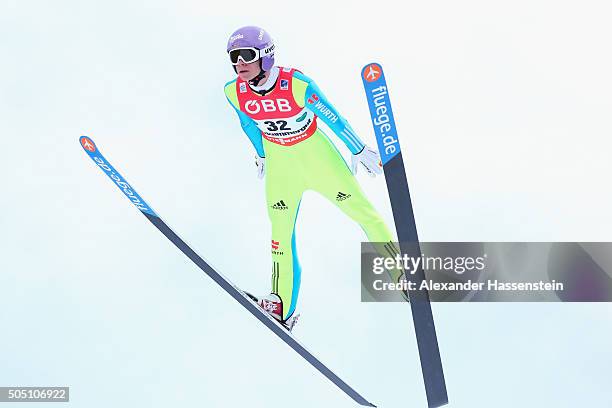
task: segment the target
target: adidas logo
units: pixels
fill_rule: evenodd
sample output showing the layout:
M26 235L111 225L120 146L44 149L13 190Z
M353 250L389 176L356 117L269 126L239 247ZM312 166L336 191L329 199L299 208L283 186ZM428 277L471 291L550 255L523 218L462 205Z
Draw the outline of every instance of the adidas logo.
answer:
M276 210L287 210L288 208L288 206L283 202L285 201L281 200L280 201L273 205L271 207Z
M347 199L351 197L351 194L347 194L340 192L339 191L336 197L337 202L338 201L342 201Z

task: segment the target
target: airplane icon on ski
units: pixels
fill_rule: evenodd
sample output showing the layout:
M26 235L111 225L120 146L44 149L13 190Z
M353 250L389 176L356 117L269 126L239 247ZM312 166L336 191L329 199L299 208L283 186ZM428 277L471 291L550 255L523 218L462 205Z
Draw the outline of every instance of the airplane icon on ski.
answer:
M369 82L373 82L379 79L381 75L382 70L381 70L379 65L374 63L372 63L365 68L363 74L365 80Z
M82 136L80 139L81 144L83 148L91 152L95 152L96 148L95 145L91 139L85 136Z

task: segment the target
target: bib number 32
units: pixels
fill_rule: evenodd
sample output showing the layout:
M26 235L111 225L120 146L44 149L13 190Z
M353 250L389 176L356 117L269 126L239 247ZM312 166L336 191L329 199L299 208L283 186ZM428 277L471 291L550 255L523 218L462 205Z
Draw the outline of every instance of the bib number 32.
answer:
M287 121L283 120L278 120L276 121L264 121L264 124L268 125L267 126L267 130L270 131L274 131L283 130L288 131L286 130L291 130L287 125Z

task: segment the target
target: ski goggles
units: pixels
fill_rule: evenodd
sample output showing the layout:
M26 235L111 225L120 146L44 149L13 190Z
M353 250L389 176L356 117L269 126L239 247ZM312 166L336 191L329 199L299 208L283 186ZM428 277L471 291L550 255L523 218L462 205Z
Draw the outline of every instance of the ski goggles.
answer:
M272 45L262 50L252 47L246 47L236 48L229 51L230 60L233 65L238 65L240 60L244 63L248 64L254 62L267 55L273 53L274 49L274 45Z

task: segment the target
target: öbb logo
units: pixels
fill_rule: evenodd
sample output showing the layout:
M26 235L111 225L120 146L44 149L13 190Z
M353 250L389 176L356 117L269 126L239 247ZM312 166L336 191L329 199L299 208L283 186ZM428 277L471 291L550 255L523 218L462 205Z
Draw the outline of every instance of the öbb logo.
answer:
M245 103L245 109L248 113L255 114L259 113L263 108L263 112L277 112L275 111L286 112L291 111L291 107L288 100L279 98L280 99L250 100Z

